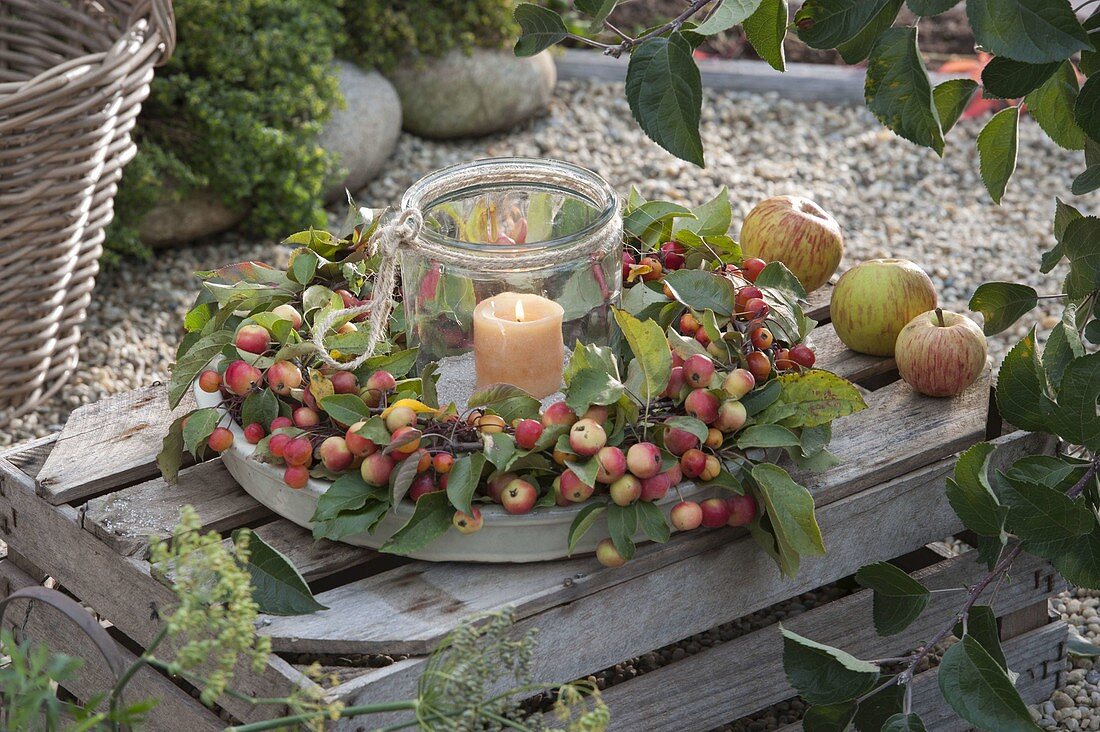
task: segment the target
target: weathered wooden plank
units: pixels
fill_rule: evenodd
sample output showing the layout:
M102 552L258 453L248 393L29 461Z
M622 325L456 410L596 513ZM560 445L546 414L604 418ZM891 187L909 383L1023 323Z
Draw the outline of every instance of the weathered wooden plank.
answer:
M896 371L896 363L894 359L861 354L847 348L839 339L832 324L826 323L815 328L810 335L809 344L815 351L817 367L828 370L851 381L857 382Z
M7 611L4 624L7 629L17 631L19 637L46 644L53 652L81 658L85 661L77 675L64 686L80 699L85 700L109 690L114 682L97 648L66 619L47 606L34 605L28 613L26 603L15 602ZM158 702L144 719L151 729L176 729L200 732L224 729L226 723L164 676L147 666L136 674L128 685L125 700L131 703L143 699L154 699ZM38 584L10 561L0 561L0 599L19 589ZM117 650L127 665L133 664L137 657L119 644Z
M363 565L390 565L392 561L391 555L382 555L374 550L326 540L314 541L310 532L287 520L280 519L255 528L255 532L267 543L285 555L308 581L313 582L330 576L339 572Z
M17 445L0 452L0 459L6 459L29 476L33 478L37 476L58 438L57 433L38 439Z
M1048 601L1045 599L1034 604L1004 615L1000 620L1000 638L1003 640L1021 635L1029 631L1051 623L1051 612Z
M842 458L841 464L823 473L805 473L788 464L794 478L813 491L816 501L825 503L917 468L943 456L963 450L985 438L989 388L989 371L957 397L940 399L921 396L901 380L866 395L868 409L838 421L829 449Z
M644 564L661 550L645 545L631 563L609 575L590 561L584 581L601 590L568 601L543 595L517 603L517 632L539 628L539 646L534 663L544 681L576 678L724 623L848 575L869 562L893 558L959 530L959 521L942 496L943 480L955 464L952 457L821 508L817 513L829 554L805 561L797 579L781 578L773 562L746 535L718 531L710 533L726 542L663 567L647 567L641 576L620 574L637 562ZM329 628L299 626L300 636L273 639L277 646L289 649L314 645L371 650L384 650L385 598L359 592L360 608L341 603L339 616L329 616ZM340 690L348 704L368 699L404 698L414 690L421 660L361 676ZM451 626L437 608L445 606L441 597L427 616L397 605L387 612L402 611L401 619L411 621L409 632L398 635L405 648L428 649L427 635L433 616L438 630ZM1020 433L1001 439L998 462L1024 454L1036 454L1045 443L1041 437ZM477 609L478 597L468 601L450 593L458 617ZM578 644L577 628L590 629ZM332 606L332 596L325 594L320 601ZM668 546L694 541L692 536ZM316 622L326 614L308 617Z
M786 679L782 662L782 640L776 624L732 640L607 689L603 695L612 710L612 730L642 729L646 720L662 720L649 730L707 729L741 717L796 695ZM909 628L886 639L875 634L871 621L872 592L862 591L783 620L784 627L817 641L839 647L860 658L873 659L900 656L937 632L958 606L960 596L953 593L934 593L927 609ZM1004 615L1048 598L1056 574L1046 561L1027 556L997 593L997 611ZM957 587L974 582L986 572L972 553L945 560L913 575L933 589ZM670 697L678 700L671 708L666 702Z
M182 471L176 484L170 486L161 477L90 500L83 511L83 527L124 556L146 557L150 538L166 538L178 523L182 506L191 505L196 509L205 530L214 530L222 533L256 521L274 516L268 509L244 492L219 461L209 461Z
M70 417L37 477L39 493L51 503L58 504L75 501L140 480L151 478L157 474L155 458L172 421L195 407L190 392L176 410L169 412L165 386L155 385L122 394L76 409Z
M91 533L81 529L78 511L69 505L52 506L35 492L35 483L6 460L0 460L0 538L14 547L31 562L58 580L69 590L142 646L148 644L164 624L162 613L176 605L173 593L153 577L148 563L131 557L121 556ZM252 674L247 663L240 663L234 678L235 689L247 695L262 697L282 697L296 687L313 684L280 658L272 655L262 676ZM218 703L244 722L276 716L280 711L270 707L258 707L231 697L223 697Z
M1063 621L1058 621L1007 641L1002 646L1009 667L1020 675L1015 686L1026 703L1037 703L1048 699L1055 689L1060 688L1065 664L1065 641L1068 634L1068 625ZM945 732L962 732L973 728L958 717L944 700L938 686L938 670L932 669L915 676L913 684L913 710L920 715L927 729ZM803 729L801 722L781 727L779 732L797 732Z

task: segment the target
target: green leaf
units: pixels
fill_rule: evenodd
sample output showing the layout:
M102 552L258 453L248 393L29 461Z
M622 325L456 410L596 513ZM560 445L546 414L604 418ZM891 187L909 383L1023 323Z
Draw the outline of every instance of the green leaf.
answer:
M931 596L930 591L919 582L897 567L887 562L877 562L861 568L856 575L856 580L860 585L873 591L873 620L877 634L884 636L890 636L900 632L912 624L926 608Z
M682 205L667 201L651 201L642 204L625 215L623 219L624 232L641 240L649 246L656 247L671 235L674 221L679 218L690 218L694 216L691 210Z
M577 0L574 4L576 9L592 17L592 21L589 28L591 32L596 33L603 29L603 24L607 17L614 9L619 0Z
M640 501L635 504L636 508L638 524L647 537L658 543L666 543L670 537L670 529L664 513L658 506L651 502Z
M1007 662L1000 644L998 623L992 607L985 605L974 605L969 609L967 616L966 631L961 621L955 625L953 632L956 637L961 638L968 632L990 655L1007 674L1008 670Z
M944 144L938 113L933 97L931 84L917 45L917 29L897 27L884 31L870 52L865 87L865 98L868 107L880 122L900 136L916 144L931 148L942 156Z
M591 457L581 461L567 460L565 464L584 484L595 488L599 465L595 457Z
M807 297L807 293L798 278L782 262L774 261L768 263L758 276L754 284L760 288L769 287L780 291L797 300L803 300Z
M1071 186L1071 192L1075 195L1084 195L1093 191L1100 187L1100 165L1094 165L1089 167L1075 178Z
M828 424L815 427L803 427L799 436L802 457L809 458L824 450L831 440L832 434L831 425Z
M814 501L809 491L792 480L785 470L772 464L756 464L750 473L760 489L759 494L767 514L770 518L780 554L788 559L788 565L793 571L790 576L797 572L799 557L823 555L825 550L814 512Z
M702 91L700 74L692 55L692 45L681 32L673 32L669 36L653 38L634 50L628 64L626 82L626 97L634 118L645 133L662 148L682 159L704 168L704 156L699 130L701 113Z
M506 384L496 384L488 387L474 394L468 401L468 406L472 408L479 407L491 410L509 423L516 419L537 418L541 403L521 388Z
M417 474L417 461L408 458L398 463L391 472L389 480L389 502L394 506L398 505L405 496Z
M978 88L978 84L970 79L950 79L935 86L933 90L933 101L939 117L942 131L945 135L953 127L967 107Z
M666 388L671 372L672 365L671 352L661 326L654 321L640 321L625 311L615 308L614 313L615 319L634 356L633 363L637 363L641 379L639 384L629 384L632 391L644 401L654 400Z
M1042 358L1043 369L1051 386L1057 390L1060 386L1065 369L1071 361L1083 355L1085 351L1084 346L1076 329L1072 324L1072 319L1068 323L1065 315L1071 315L1075 310L1072 305L1067 307L1063 314L1063 320L1055 325L1051 332L1043 351Z
M223 348L231 343L234 335L230 330L217 330L201 338L193 344L186 354L179 358L173 368L168 388L170 409L176 408L201 371L205 369L211 360L221 352Z
M565 39L568 35L568 31L561 17L551 10L529 3L520 3L515 8L513 15L521 30L521 34L514 47L514 55L522 57L534 55Z
M1027 95L1026 100L1028 111L1046 134L1057 144L1065 149L1076 150L1083 150L1085 137L1084 133L1075 121L1073 111L1079 88L1076 73L1069 60L1061 63L1056 72L1038 88Z
M990 443L982 442L971 447L959 456L954 469L954 479L947 479L946 492L949 503L967 528L981 536L1001 536L1006 510L1001 506L989 483L987 471L989 460L996 448Z
M800 446L801 442L800 437L790 430L782 426L771 424L756 424L747 427L737 435L737 446L742 449L757 447L763 448Z
M1100 76L1095 75L1087 78L1081 88L1074 105L1074 118L1077 124L1084 133L1093 140L1100 141Z
M926 732L926 728L920 717L915 713L905 714L899 713L888 718L882 727L880 732Z
M384 446L389 443L391 436L389 430L386 428L384 420L379 416L375 416L367 419L364 425L357 429L355 434L361 436L379 446Z
M693 29L694 32L703 35L715 35L743 22L755 12L760 4L760 0L722 0L721 4L717 6L706 20Z
M312 533L314 540L327 539L334 541L338 541L350 536L372 533L391 508L391 504L387 501L369 499L359 508L341 512L332 518L314 523Z
M1055 247L1043 254L1040 271L1045 274L1051 272L1064 256L1064 248L1061 242L1069 223L1074 220L1082 218L1082 214L1075 208L1056 198L1056 207L1053 228L1057 243Z
M977 288L971 298L968 306L972 311L981 312L984 318L983 332L988 336L995 335L1007 329L1038 304L1038 295L1034 288L1023 284L1007 282L985 282Z
M907 0L907 5L914 15L921 17L928 17L945 12L956 6L960 0Z
M578 341L565 369L564 380L567 385L571 382L572 375L583 369L595 369L609 374L617 378L619 377L618 363L613 352L610 348L598 346L594 344L583 344ZM635 286L628 289L628 294L637 291L652 291L644 286Z
M322 409L334 420L343 424L350 425L363 420L371 419L371 414L363 399L354 394L335 394L321 398L319 403Z
M495 467L500 470L506 470L509 463L512 459L516 452L516 446L514 438L505 432L495 434L484 434L482 439L484 446L484 454L487 460Z
M248 571L252 581L252 596L262 613L288 616L309 614L327 608L316 601L304 579L288 558L270 546L257 534L251 533L248 540L249 557L245 567ZM236 543L241 529L232 536Z
M1062 63L1057 62L1038 64L1032 64L1014 60L1003 56L992 58L980 74L986 98L1017 99L1038 88L1052 76Z
M680 415L669 418L666 423L669 427L673 427L687 432L695 436L702 443L706 441L709 430L706 424L699 420L693 417Z
M1084 337L1091 343L1096 344L1100 344L1100 318L1096 318L1087 324L1084 330Z
M866 408L866 404L859 392L852 384L830 372L818 369L812 369L801 372L781 375L777 380L781 388L779 399L770 407L758 416L757 422L779 422L769 416L777 410L787 413L781 420L785 427L814 427L828 423L838 418L852 414ZM793 410L783 408L793 406Z
M813 706L806 710L802 720L802 727L805 732L845 732L849 727L856 714L857 706L855 700L838 704L823 706Z
M758 55L776 70L785 72L785 55L783 43L788 23L788 10L786 0L762 0L756 11L744 21L743 27L746 37Z
M991 198L996 203L1000 204L1009 180L1015 170L1018 146L1018 131L1019 111L1018 107L1010 107L995 114L984 127L977 137L977 148L979 156L979 168L982 179Z
M451 525L453 510L447 492L437 491L422 495L415 505L414 513L405 525L386 541L379 551L389 553L406 555L421 549L446 532Z
M1070 583L1079 587L1100 587L1100 528L1096 528L1084 536L1066 540L1050 542L1027 542L1024 547L1030 552L1050 560L1059 573Z
M1040 367L1035 341L1035 333L1033 328L1027 336L1014 346L1007 354L998 373L996 396L998 407L1005 420L1020 429L1038 432L1050 432L1050 416L1054 406L1046 395L1045 378Z
M866 59L880 35L893 24L902 5L904 0L888 0L866 26L861 29L852 39L840 45L836 49L846 63L850 65L855 65Z
M773 404L779 399L783 392L783 388L779 380L770 380L762 387L756 388L740 399L749 417L754 416Z
M1034 64L1065 60L1076 52L1092 48L1088 36L1076 18L1069 3L1062 0L967 0L966 5L968 18L978 44L992 54Z
M830 49L835 48L854 38L862 29L869 25L883 9L891 4L890 0L807 0L795 15L795 24L798 28L798 36L801 41L812 48L821 49Z
M894 715L900 713L903 709L904 689L896 683L885 686L880 682L880 689L860 702L854 721L855 728L861 732L880 732L885 723Z
M578 512L571 524L568 534L568 552L571 556L578 542L599 517L607 508L607 503L589 502Z
M471 500L479 484L486 458L484 454L478 453L471 453L463 456L456 460L449 475L446 494L452 506L463 513L472 514Z
M1055 412L1051 421L1052 431L1071 444L1082 445L1093 451L1100 451L1100 414L1097 409L1100 398L1100 353L1092 353L1069 362L1063 373Z
M362 508L375 491L363 481L357 470L342 475L333 482L319 498L313 515L309 521L314 522L327 521L336 518L341 512L352 511Z
M206 443L207 439L216 427L222 416L218 410L210 408L193 411L182 428L183 442L188 452L197 457Z
M722 186L718 193L710 200L691 210L695 218L679 218L673 223L674 232L689 231L703 238L726 235L730 229L733 213L728 190L726 186Z
M155 458L161 475L168 484L173 485L177 482L179 470L182 464L182 454L184 449L183 428L183 423L187 420L191 413L174 419L162 441L162 448Z
M938 671L939 686L944 698L960 717L977 727L1002 732L1032 732L1038 729L1032 720L1026 706L1003 669L975 638L967 635L945 652Z
M1070 264L1070 273L1066 280L1067 291L1071 300L1080 300L1096 289L1100 289L1100 218L1090 216L1070 221L1066 226L1061 241L1065 254Z
M288 277L293 281L305 285L310 283L316 273L321 260L315 252L307 248L298 248L291 253L288 268Z
M879 678L879 668L874 664L858 659L839 649L818 643L779 626L783 639L783 665L788 680L802 698L813 705L829 705L840 704L856 699L874 688Z
M589 368L585 368L575 373L566 392L566 404L578 413L583 413L590 405L610 405L616 403L624 394L624 385L605 371Z
M635 546L633 539L638 527L638 514L637 503L626 506L614 504L607 505L607 523L610 536L616 549L623 558L629 560L634 556Z
M664 284L670 289L677 300L695 310L711 310L716 314L727 318L732 315L735 309L735 288L730 280L715 273L702 270L679 269L665 275Z

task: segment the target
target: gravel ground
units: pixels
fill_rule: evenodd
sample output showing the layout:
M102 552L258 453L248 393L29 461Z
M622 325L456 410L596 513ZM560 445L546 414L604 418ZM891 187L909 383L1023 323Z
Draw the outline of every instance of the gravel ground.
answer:
M932 275L945 307L962 311L974 286L987 279L1022 281L1052 292L1060 278L1038 274L1039 254L1052 244L1051 225L1054 196L1067 197L1071 173L1079 167L1078 156L1055 148L1029 119L1020 123L1020 163L1002 206L990 204L979 179L973 143L981 124L965 121L952 133L945 159L906 143L880 127L864 109L808 105L771 97L708 92L703 115L703 134L709 165L704 171L673 158L648 141L632 122L618 84L568 82L560 85L550 114L504 136L444 143L403 136L387 173L357 195L361 203L372 206L395 205L408 184L431 170L468 159L493 155L524 155L568 159L595 169L624 194L632 184L644 194L698 205L724 184L731 190L737 222L763 197L792 192L808 194L836 216L846 233L846 265L871 257L900 256L917 261ZM126 264L101 276L89 314L78 372L62 395L31 413L0 426L0 448L59 430L72 408L167 377L182 317L194 295L193 271L251 258L281 264L287 253L275 244L227 236L212 243L159 253L152 262ZM1100 670L1092 671L1092 662L1077 660L1066 689L1036 711L1049 728L1100 729ZM1097 597L1062 597L1059 608L1090 639L1100 635ZM1036 313L990 346L996 358L1034 323L1046 331L1056 322L1048 314Z

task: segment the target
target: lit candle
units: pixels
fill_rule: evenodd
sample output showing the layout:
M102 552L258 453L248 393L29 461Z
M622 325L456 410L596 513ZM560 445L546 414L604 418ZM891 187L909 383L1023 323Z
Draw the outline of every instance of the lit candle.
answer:
M513 384L540 399L561 389L563 367L563 308L551 300L537 295L505 292L483 300L474 308L473 316L474 354L478 389L499 383Z

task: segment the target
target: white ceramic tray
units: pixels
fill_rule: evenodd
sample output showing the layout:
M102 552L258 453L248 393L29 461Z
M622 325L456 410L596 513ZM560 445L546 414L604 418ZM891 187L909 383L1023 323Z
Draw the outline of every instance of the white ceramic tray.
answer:
M495 563L516 563L553 560L569 556L567 549L568 530L576 515L586 504L564 507L540 507L525 515L512 515L496 504L478 504L484 520L481 531L465 536L453 528L410 557L428 561L465 561ZM278 515L308 529L319 498L332 483L312 478L303 489L292 489L282 481L282 467L251 459L256 447L247 441L240 426L234 423L229 426L234 435L233 446L220 457L230 473L247 493ZM409 519L413 511L412 503L403 501L378 524L374 534L365 533L344 537L343 542L358 546L378 548ZM715 490L702 488L690 482L685 482L656 503L667 515L679 500L679 495L699 501L713 494ZM575 546L574 556L594 552L598 542L608 536L605 519L600 517ZM219 407L219 395L203 392L196 384L193 388L199 407ZM635 540L638 544L647 540L640 531Z

